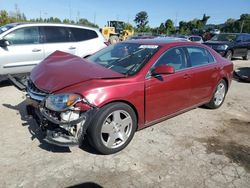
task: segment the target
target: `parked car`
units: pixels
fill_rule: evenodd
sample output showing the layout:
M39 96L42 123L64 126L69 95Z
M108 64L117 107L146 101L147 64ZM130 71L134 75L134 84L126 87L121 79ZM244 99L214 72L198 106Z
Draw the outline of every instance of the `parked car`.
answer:
M132 40L143 39L151 39L159 37L157 34L157 36L150 33L138 33L136 34L129 37L128 36L128 40Z
M173 34L168 37L178 38L187 39L189 37L187 35L177 34Z
M231 60L232 57L241 57L245 60L248 60L250 57L250 34L244 33L222 33L217 35L216 35L206 42L204 44L208 45L209 46L215 50L224 57L230 60Z
M49 55L55 51L58 50L73 54L83 58L88 56L103 48L107 46L103 37L101 33L96 29L81 26L65 24L37 23L13 23L0 27L0 80L5 78L6 74L17 74L26 73L30 72L33 67Z
M130 40L107 47L86 59L82 59L76 56L58 51L54 53L34 68L31 73L27 88L27 95L32 102L28 109L40 126L46 133L46 141L56 145L67 146L77 144L81 144L85 136L89 139L92 146L98 151L104 154L116 153L126 147L134 136L135 131L146 127L196 107L204 104L210 108L215 109L222 105L231 82L233 70L233 64L220 56L212 49L202 44L174 40L152 39L144 40Z
M204 42L201 36L195 35L190 35L192 36L188 36L187 39L193 42L199 43L203 43Z
M213 29L209 32L214 35L216 34L220 34L220 30L218 29Z

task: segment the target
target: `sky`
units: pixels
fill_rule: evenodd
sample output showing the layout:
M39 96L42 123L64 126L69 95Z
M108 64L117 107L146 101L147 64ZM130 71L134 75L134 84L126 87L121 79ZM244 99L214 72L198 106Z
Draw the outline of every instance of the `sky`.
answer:
M196 18L201 19L204 13L210 17L207 24L217 24L224 23L229 18L239 19L240 15L244 13L250 13L250 0L123 0L125 1L117 0L62 0L0 0L0 10L15 11L15 7L25 14L28 19L43 17L41 18L56 17L63 19L71 19L76 21L78 17L85 18L101 27L102 27L106 24L108 20L121 20L135 25L134 20L136 14L141 11L145 11L148 13L149 23L150 27L157 27L168 19L172 19L177 26L180 21L188 21Z

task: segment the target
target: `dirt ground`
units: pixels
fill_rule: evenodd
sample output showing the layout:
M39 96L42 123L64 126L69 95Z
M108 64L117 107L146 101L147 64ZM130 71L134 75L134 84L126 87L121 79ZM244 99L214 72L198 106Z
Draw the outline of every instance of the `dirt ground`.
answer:
M25 97L22 93L6 82L0 84L0 97L1 101L0 108L0 173L0 187L66 187L78 185L89 187L168 187L212 187L236 187L243 188L250 187L250 83L244 83L233 81L223 106L215 111L203 108L198 108L143 130L137 132L128 147L119 153L106 156L97 154L86 144L81 148L76 147L70 148L60 148L44 143L41 139L41 135L33 119L28 118L25 111ZM239 59L233 61L235 68L242 67L250 67L250 61L243 61Z

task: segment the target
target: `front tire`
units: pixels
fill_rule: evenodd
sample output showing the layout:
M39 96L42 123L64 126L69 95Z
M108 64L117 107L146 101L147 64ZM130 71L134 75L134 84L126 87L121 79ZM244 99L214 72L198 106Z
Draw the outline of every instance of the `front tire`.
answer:
M250 50L247 50L245 57L244 55L243 58L245 60L249 60L250 58Z
M233 54L231 50L227 51L227 52L225 56L225 58L231 61Z
M134 110L128 105L124 103L117 102L115 103L111 103L101 108L93 122L90 126L88 132L88 137L90 140L90 144L99 152L103 154L110 154L115 153L122 150L129 144L133 137L137 127L137 119Z
M217 86L212 98L208 104L206 104L206 106L212 109L215 109L220 107L223 103L226 95L227 89L227 85L225 80L221 80Z

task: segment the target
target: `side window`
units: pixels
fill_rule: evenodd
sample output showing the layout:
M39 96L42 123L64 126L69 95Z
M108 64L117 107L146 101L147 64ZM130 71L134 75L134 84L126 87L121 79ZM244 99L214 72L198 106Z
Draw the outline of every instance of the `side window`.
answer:
M243 35L238 35L237 39L235 40L238 41L243 42L244 40L244 39Z
M187 67L185 53L183 49L184 48L174 48L166 51L157 61L153 68L159 65L164 64L169 65L174 67L176 71L183 69Z
M189 56L191 64L192 67L197 66L208 64L214 62L215 62L215 61L213 57L208 50L204 49L205 48L195 47L187 47L187 49Z
M244 42L250 42L250 35L245 35L243 39Z
M50 43L67 42L71 42L72 40L71 32L69 32L69 30L65 27L46 26L42 28L44 28L45 35L45 39L46 43Z
M198 37L190 37L189 40L194 41L200 41L200 38Z
M14 31L6 35L4 38L5 39L9 41L11 45L29 44L38 44L39 42L39 31L38 27L24 27L26 28L21 28Z
M97 33L95 31L87 29L77 28L69 28L73 35L76 41L83 41L93 39L98 37Z

